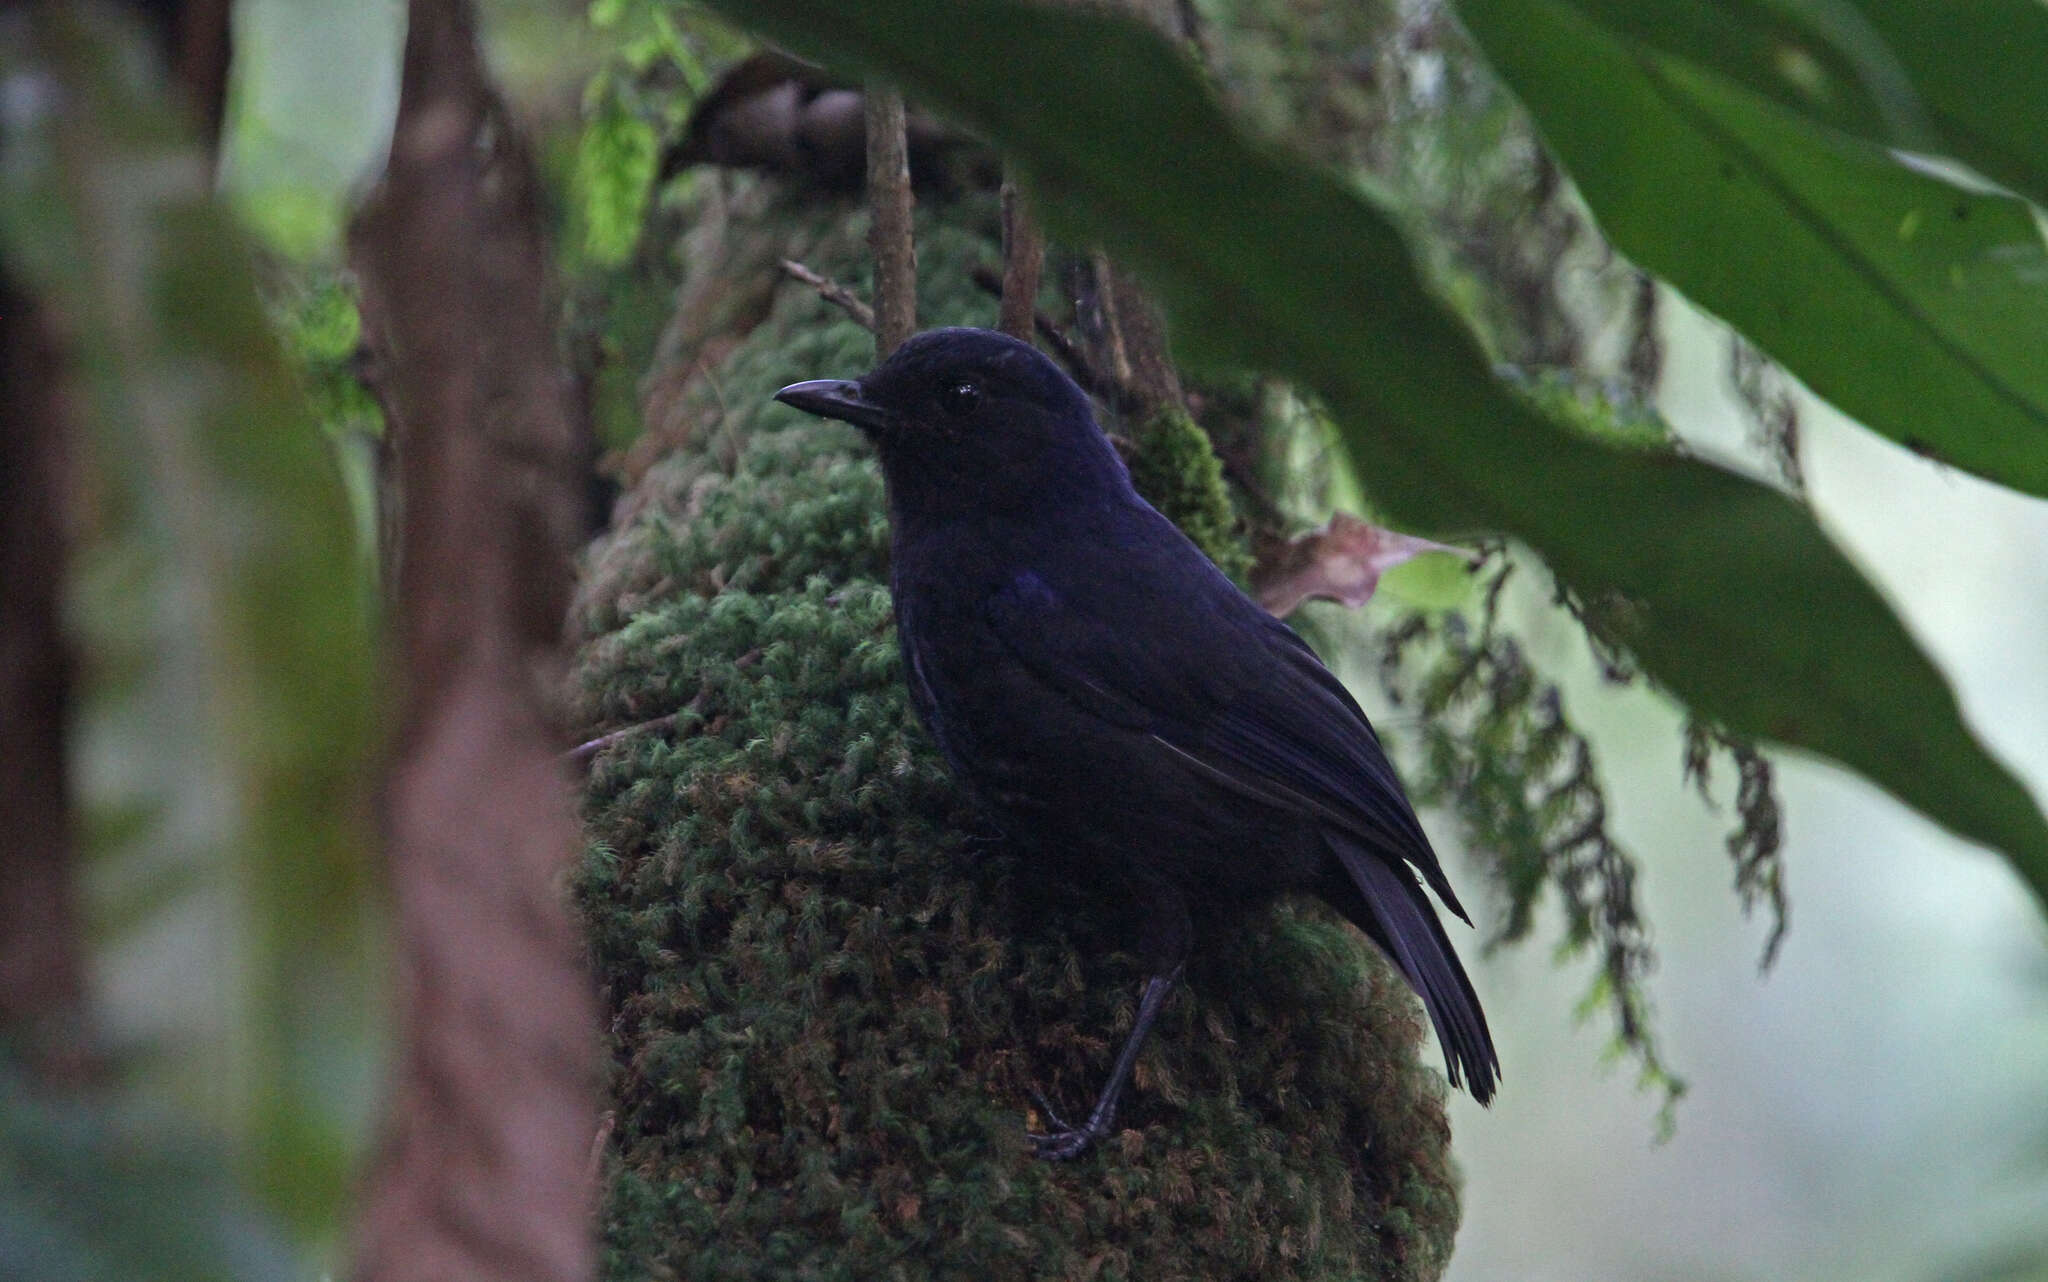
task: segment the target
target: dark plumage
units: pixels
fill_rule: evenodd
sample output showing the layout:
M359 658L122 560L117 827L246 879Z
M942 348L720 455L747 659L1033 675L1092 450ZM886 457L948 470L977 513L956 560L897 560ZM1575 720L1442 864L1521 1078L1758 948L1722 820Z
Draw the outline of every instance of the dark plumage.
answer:
M1073 1157L1107 1134L1136 1053L1191 952L1195 904L1254 903L1281 892L1311 891L1332 904L1385 951L1421 996L1445 1050L1450 1080L1487 1102L1498 1080L1499 1062L1476 996L1416 876L1461 918L1465 916L1364 713L1298 636L1243 595L1174 526L1139 497L1080 389L1032 346L987 330L947 329L916 335L862 380L795 383L776 399L859 427L875 443L884 469L892 530L891 586L912 701L954 772L1010 833L1047 856L1078 861L1126 900L1141 928L1136 950L1150 972L1136 1024L1089 1119L1035 1138L1042 1157Z

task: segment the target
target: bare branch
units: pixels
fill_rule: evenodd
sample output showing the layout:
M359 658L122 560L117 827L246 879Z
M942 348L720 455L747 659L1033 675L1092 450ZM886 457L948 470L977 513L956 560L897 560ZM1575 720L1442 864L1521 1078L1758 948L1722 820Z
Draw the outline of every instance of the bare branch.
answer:
M616 744L645 733L674 727L686 715L701 712L711 697L711 691L707 687L674 712L615 730L580 743L567 754L569 760L586 767L597 755ZM761 651L755 648L739 656L734 665L736 670L744 671L760 660Z
M1087 289L1083 295L1095 305L1086 310L1095 322L1093 328L1097 346L1104 355L1109 375L1119 387L1133 387L1133 370L1125 344L1117 300L1114 270L1105 252L1096 249L1088 260Z
M693 699L684 709L613 731L578 744L566 754L570 760L584 766L606 749L616 744L645 733L674 726L684 714L701 707L701 700Z
M790 259L781 259L780 266L786 274L799 281L813 287L824 300L840 307L858 324L872 333L876 328L875 310L856 295L852 290L836 281L820 275L804 264Z
M884 358L916 330L916 266L911 214L912 204L904 103L899 91L870 83L865 94L867 142L868 191L871 213L869 246L875 265L875 309L878 358Z
M1006 175L1001 190L1001 201L1004 265L1001 286L1000 331L1028 342L1031 338L1045 251L1044 237L1014 179Z

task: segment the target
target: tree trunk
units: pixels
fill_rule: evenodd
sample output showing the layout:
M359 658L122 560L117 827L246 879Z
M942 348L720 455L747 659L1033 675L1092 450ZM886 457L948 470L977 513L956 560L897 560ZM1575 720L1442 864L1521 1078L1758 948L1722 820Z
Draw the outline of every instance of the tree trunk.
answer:
M595 1018L581 945L562 898L561 877L579 843L559 734L544 697L561 669L561 627L573 553L584 525L579 477L588 454L588 428L556 355L534 172L520 139L484 77L467 6L458 0L416 0L411 9L400 110L386 180L351 237L395 451L399 544L393 599L402 708L383 806L394 899L402 1011L400 1062L357 1233L357 1279L521 1279L574 1282L592 1272L587 1157L596 1131Z
M75 877L75 843L67 760L73 658L60 618L67 542L64 513L70 490L58 388L59 362L37 306L0 275L0 441L0 710L0 900L0 1036L42 1081L75 1083L86 1069L83 964Z

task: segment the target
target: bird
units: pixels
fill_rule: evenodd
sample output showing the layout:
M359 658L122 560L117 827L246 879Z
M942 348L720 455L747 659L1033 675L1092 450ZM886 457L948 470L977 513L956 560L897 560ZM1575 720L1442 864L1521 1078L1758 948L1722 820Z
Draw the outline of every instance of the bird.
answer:
M910 701L953 774L1006 834L1116 896L1134 928L1133 951L1146 976L1134 1024L1087 1118L1071 1124L1040 1097L1046 1130L1028 1133L1037 1157L1074 1159L1108 1136L1139 1052L1194 950L1196 908L1254 904L1288 892L1325 900L1378 946L1419 995L1445 1054L1447 1078L1485 1104L1494 1095L1501 1067L1479 1000L1423 887L1470 925L1372 725L1353 697L1298 635L1243 594L1182 532L1141 497L1082 389L1033 345L991 330L946 327L913 335L862 378L801 381L776 391L776 401L859 428L880 456L890 529L890 586Z

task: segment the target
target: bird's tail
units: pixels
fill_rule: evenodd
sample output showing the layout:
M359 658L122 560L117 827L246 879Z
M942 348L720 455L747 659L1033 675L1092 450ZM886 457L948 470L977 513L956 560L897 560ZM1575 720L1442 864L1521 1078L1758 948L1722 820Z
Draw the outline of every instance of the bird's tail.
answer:
M1337 905L1386 952L1421 998L1445 1053L1448 1079L1453 1087L1468 1081L1471 1095L1483 1105L1491 1100L1500 1075L1499 1061L1479 1000L1435 912L1418 883L1407 870L1368 851L1346 835L1333 833L1327 838L1359 895L1342 895Z

